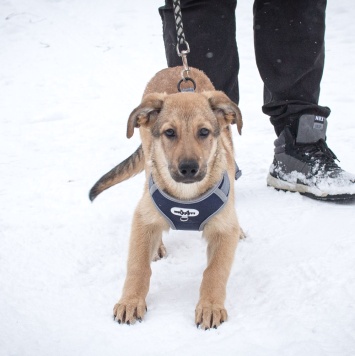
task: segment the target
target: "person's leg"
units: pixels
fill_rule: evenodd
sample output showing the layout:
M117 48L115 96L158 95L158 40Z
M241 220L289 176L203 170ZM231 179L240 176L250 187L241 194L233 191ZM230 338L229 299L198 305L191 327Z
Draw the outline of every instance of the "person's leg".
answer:
M238 81L239 61L236 40L235 10L236 6L236 0L221 0L217 1L205 0L181 0L182 16L184 30L186 39L189 44L191 52L187 56L189 66L197 68L205 72L208 77L210 78L216 89L224 91L234 102L238 103L239 99ZM167 62L169 67L178 66L182 65L181 59L177 54L176 49L177 39L173 9L172 0L166 0L165 5L159 8L163 24L163 33Z
M330 108L318 105L320 86L324 64L324 44L326 0L301 0L297 1L275 0L264 1L254 0L254 35L256 59L259 71L264 83L264 101L263 112L269 116L278 137L275 141L275 155L267 180L268 185L281 190L295 191L313 198L324 200L339 200L355 198L355 176L343 171L336 163L336 157L326 144L327 117L330 113Z
M325 117L329 116L330 112L329 108L318 105L320 86L324 64L324 44L326 0L301 0L297 1L275 0L266 1L262 0L254 0L254 37L256 61L262 79L264 83L264 101L263 112L269 116L278 136L288 122L298 118L303 113L311 113Z

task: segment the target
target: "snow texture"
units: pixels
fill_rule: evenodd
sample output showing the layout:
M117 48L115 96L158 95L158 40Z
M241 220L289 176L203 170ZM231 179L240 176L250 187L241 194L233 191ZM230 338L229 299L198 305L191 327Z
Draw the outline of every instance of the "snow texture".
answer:
M266 177L273 155L274 131L267 118L261 111L263 89L254 60L252 25L252 2L240 1L237 12L237 36L241 62L240 87L244 129L241 137L234 131L237 161L244 174L236 184L236 207L240 222L248 237L239 244L228 285L226 305L230 319L216 330L202 331L194 326L194 311L198 298L199 285L206 262L206 244L197 232L172 232L164 238L168 253L166 258L152 264L153 274L147 302L148 312L144 321L133 326L119 325L112 320L112 309L120 294L124 282L131 217L141 193L144 176L140 175L105 192L91 205L87 192L99 177L132 153L139 144L139 134L127 141L125 134L128 115L139 103L145 85L156 72L166 66L160 18L157 9L164 1L12 0L2 0L0 4L0 168L0 356L47 355L157 355L350 356L355 354L355 206L314 201L296 194L279 192L266 187ZM320 104L332 107L327 136L329 147L340 157L342 169L354 172L355 132L354 116L355 50L355 8L352 0L329 2L327 15L326 60Z

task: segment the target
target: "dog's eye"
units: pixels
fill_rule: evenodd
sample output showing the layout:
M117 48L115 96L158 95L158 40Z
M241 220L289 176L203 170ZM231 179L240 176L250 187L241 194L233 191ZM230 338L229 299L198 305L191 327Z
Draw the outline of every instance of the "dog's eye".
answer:
M170 138L174 138L176 135L175 131L173 129L169 129L164 132L167 137Z
M199 136L205 138L203 137L207 137L209 135L210 131L209 129L205 128L201 128L199 131Z

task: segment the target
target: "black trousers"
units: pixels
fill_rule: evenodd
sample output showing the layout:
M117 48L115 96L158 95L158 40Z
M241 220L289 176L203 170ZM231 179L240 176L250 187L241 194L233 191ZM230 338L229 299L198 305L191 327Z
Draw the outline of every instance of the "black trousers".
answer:
M287 124L295 130L298 119L303 113L313 114L329 117L330 108L318 105L320 86L324 64L324 43L326 0L255 0L253 9L254 17L254 42L256 62L264 85L264 103L262 110L270 119L278 135ZM236 22L235 18L236 0L181 0L183 24L186 37L191 49L188 59L189 65L203 70L209 77L217 89L224 91L234 102L239 103L239 91L238 82L239 62L236 38ZM172 0L166 0L164 5L159 10L163 23L163 34L168 67L181 65L181 59L176 52L176 34Z

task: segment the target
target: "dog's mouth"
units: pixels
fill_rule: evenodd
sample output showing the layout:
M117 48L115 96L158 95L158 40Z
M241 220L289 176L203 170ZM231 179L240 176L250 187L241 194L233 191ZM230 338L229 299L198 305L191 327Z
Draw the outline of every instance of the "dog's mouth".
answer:
M198 182L204 179L206 173L206 169L202 169L199 165L197 161L193 160L181 161L177 168L169 167L170 174L175 181L179 183L190 184Z
M192 178L182 177L180 175L173 173L171 173L171 175L174 180L175 181L179 183L190 184L194 183L199 182L205 177L205 174L196 176Z

